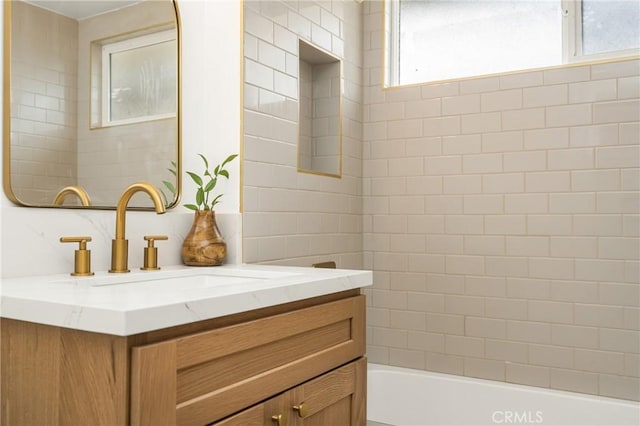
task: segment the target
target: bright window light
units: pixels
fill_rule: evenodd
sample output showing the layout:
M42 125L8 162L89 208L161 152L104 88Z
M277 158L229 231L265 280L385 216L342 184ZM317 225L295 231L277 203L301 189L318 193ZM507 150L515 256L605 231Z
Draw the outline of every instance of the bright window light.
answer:
M640 45L640 1L636 0L386 0L385 9L386 59L387 63L386 84L392 86L471 77L561 65L565 63L638 54Z

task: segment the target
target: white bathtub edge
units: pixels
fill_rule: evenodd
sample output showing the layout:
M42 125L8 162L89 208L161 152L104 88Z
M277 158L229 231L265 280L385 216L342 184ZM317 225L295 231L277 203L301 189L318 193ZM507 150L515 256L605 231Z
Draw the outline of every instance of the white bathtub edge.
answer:
M462 425L537 425L548 426L571 425L575 426L594 425L610 426L625 425L640 426L640 403L628 400L518 384L370 363L368 367L368 419L374 421L397 426Z

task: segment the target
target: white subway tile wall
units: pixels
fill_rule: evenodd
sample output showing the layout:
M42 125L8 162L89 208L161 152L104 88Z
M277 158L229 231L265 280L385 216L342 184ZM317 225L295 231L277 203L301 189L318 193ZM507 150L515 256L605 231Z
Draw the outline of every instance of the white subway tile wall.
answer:
M362 176L362 133L372 131L384 141L386 134L422 134L422 119L417 119L411 129L401 120L395 128L391 122L381 133L376 129L362 129L362 5L351 0L336 0L324 2L245 0L244 5L244 147L243 260L247 262L307 266L320 261L333 260L342 268L363 268ZM298 37L342 59L343 76L341 83L342 95L342 178L298 173L298 97L309 94L299 86L298 47ZM406 229L406 218L399 220L394 216L375 218L375 229ZM375 340L382 342L397 342L402 334L393 332L376 333ZM398 113L392 104L370 113L384 119ZM422 158L412 165L415 174L422 175ZM417 251L424 251L419 241L405 241ZM385 249L404 246L404 242L395 239L391 246L387 242ZM394 323L405 324L411 321L401 316L394 319ZM403 171L392 166L390 170L404 177ZM392 181L386 191L396 193ZM404 200L408 207L412 204L411 200ZM393 307L397 302L390 300Z
M382 2L363 3L363 120L363 224L364 268L375 270L373 289L368 290L369 361L635 400L640 400L640 170L640 60L634 59L392 89L382 89Z
M245 1L244 168L244 261L308 266L316 261L334 259L340 267L373 269L374 287L365 291L368 297L368 358L373 362L630 399L640 399L640 60L630 60L382 90L382 7L379 1L336 0L316 2L302 1ZM341 179L297 173L298 36L343 59L343 174Z

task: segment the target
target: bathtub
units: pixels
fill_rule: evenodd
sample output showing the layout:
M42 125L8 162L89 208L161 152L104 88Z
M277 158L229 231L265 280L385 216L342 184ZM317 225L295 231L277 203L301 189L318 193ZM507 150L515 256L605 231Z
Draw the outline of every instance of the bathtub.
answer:
M640 404L635 402L491 381L374 364L368 366L368 385L367 416L370 425L387 424L397 426L466 425L624 425L640 425Z

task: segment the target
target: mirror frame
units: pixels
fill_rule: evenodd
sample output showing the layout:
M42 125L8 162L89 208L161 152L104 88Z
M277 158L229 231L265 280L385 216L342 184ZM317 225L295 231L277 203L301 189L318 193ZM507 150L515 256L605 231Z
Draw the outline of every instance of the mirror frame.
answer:
M26 203L18 198L13 191L11 184L11 62L12 55L11 44L12 25L11 1L5 0L3 4L3 98L2 102L3 112L2 122L3 128L2 134L3 142L2 160L3 184L4 193L9 200L15 204L22 207L108 210L115 210L117 205L109 206L55 205L54 203L43 205ZM182 195L182 47L182 27L178 5L176 0L166 0L172 3L176 19L177 43L177 90L176 97L177 105L176 118L177 122L176 147L176 176L175 183L176 193L175 198L166 207L167 209L176 207L179 203ZM138 207L130 206L128 210L154 210L154 206L146 207Z

